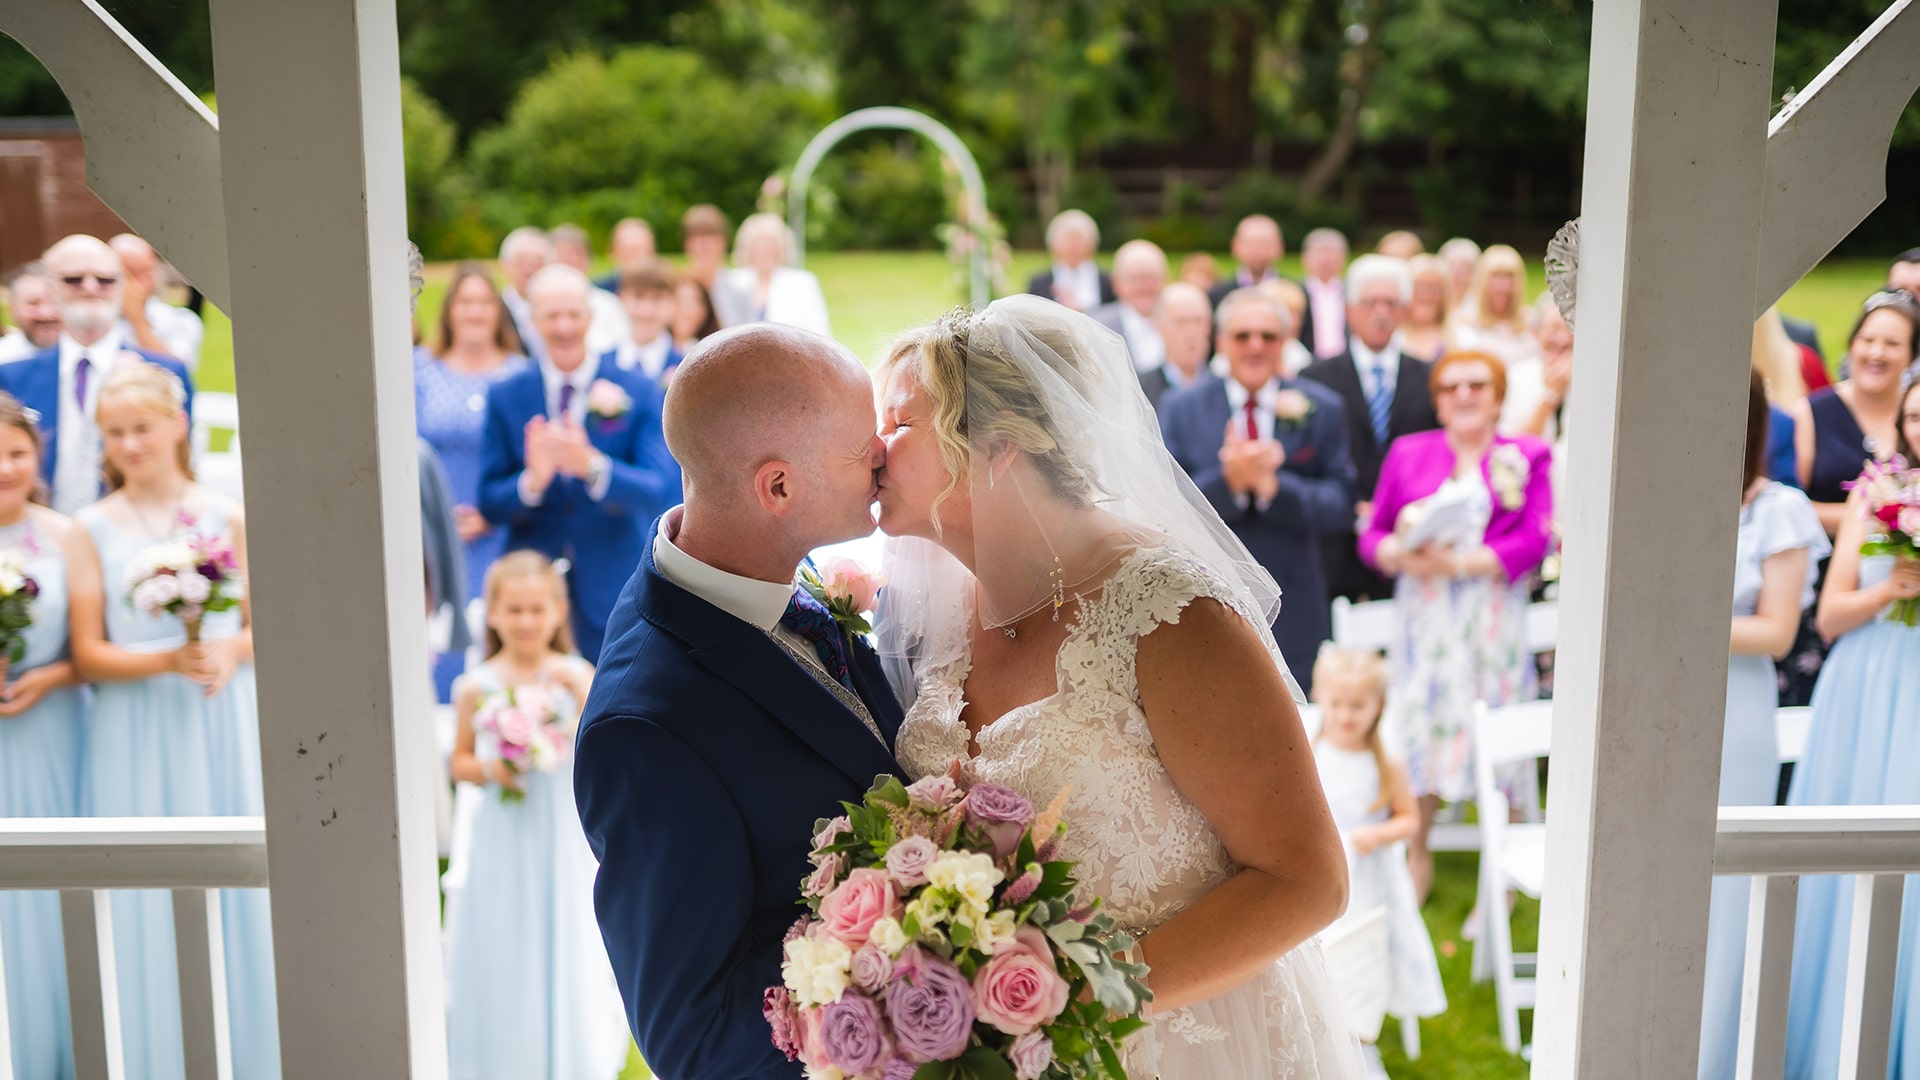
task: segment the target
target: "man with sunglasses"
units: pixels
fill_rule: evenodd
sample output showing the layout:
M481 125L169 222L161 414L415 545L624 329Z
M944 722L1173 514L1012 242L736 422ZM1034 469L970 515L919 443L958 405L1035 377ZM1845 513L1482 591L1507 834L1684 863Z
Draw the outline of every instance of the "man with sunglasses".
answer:
M101 436L95 414L99 388L110 369L123 362L150 362L165 368L183 381L190 414L192 384L186 368L172 357L142 350L126 339L121 325L124 269L116 252L96 237L79 234L58 240L43 256L64 330L54 344L23 360L0 366L0 389L40 415L39 426L44 440L43 475L50 485L52 508L68 516L101 497Z
M1292 314L1284 305L1252 288L1227 293L1216 310L1216 346L1227 362L1226 377L1203 376L1198 382L1166 394L1160 405L1163 438L1170 453L1283 591L1282 604L1272 632L1297 682L1310 691L1313 662L1321 643L1330 636L1330 607L1320 553L1322 534L1352 527L1356 472L1349 452L1344 406L1339 395L1316 382L1284 378L1279 367L1282 348L1292 329Z

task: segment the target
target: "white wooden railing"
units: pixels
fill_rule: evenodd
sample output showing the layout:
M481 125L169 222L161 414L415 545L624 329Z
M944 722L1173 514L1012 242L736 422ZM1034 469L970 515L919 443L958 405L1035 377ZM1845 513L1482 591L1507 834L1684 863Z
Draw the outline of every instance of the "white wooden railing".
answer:
M1839 1077L1843 1080L1883 1080L1887 1073L1905 875L1920 873L1920 806L1843 807L1721 808L1713 858L1716 876L1751 876L1737 1066L1738 1080L1775 1080L1783 1075L1796 905L1800 875L1855 875L1842 1023Z
M264 822L258 817L187 818L0 819L0 890L58 890L76 1070L79 1080L118 1078L127 1075L122 1049L109 889L168 889L172 897L186 1071L189 1080L230 1080L232 1073L219 888L266 888L268 879ZM4 981L0 980L0 1080L12 1080Z

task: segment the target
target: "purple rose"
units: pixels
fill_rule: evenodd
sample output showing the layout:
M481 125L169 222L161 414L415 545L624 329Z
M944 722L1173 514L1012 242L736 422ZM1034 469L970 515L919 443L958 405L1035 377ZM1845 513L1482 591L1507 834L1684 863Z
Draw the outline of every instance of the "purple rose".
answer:
M1014 1070L1017 1080L1035 1080L1042 1075L1053 1061L1053 1048L1050 1040L1041 1030L1034 1030L1017 1038L1008 1049L1007 1053Z
M912 806L928 810L945 810L959 798L959 790L954 780L948 776L941 774L927 776L907 786L906 790Z
M925 884L927 869L940 853L940 848L927 838L918 836L907 836L890 845L884 860L887 871L897 884L905 888L913 888Z
M889 1061L882 1073L880 1080L911 1080L918 1067L898 1056Z
M1017 848L1020 837L1032 823L1035 813L1031 802L1012 789L1000 785L983 783L974 785L967 794L965 804L969 824L985 833L993 843L995 858L1011 855Z
M846 871L846 860L844 854L837 853L824 857L803 888L803 897L824 897L832 893L840 877Z
M869 998L856 992L845 992L838 1001L824 1006L820 1045L831 1062L848 1074L863 1073L877 1066L890 1052L878 1006Z
M199 574L211 582L218 582L224 579L224 572L218 563L210 560L197 565L196 569Z
M855 986L870 992L879 992L892 976L893 962L885 951L876 946L868 945L854 953L851 963L851 979Z
M763 1015L772 1029L772 1041L776 1048L790 1061L796 1060L800 1052L800 1046L796 1011L792 1006L788 990L782 985L767 988L763 996Z
M974 1017L969 983L955 966L917 948L909 948L896 963L894 982L888 987L884 998L887 1016L892 1025L899 1054L909 1061L917 1063L955 1059L967 1046Z

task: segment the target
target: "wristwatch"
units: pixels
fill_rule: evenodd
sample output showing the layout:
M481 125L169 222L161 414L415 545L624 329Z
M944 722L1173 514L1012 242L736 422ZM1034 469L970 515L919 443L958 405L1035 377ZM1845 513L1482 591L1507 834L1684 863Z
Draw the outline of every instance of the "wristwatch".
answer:
M610 466L608 457L603 453L598 453L590 461L586 477L586 484L589 489L597 488L608 471Z

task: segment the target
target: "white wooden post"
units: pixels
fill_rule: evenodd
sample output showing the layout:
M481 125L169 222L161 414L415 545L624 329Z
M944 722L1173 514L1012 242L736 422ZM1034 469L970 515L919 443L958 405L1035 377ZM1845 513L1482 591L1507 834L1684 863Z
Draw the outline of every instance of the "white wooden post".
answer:
M1892 1025L1892 1013L1905 877L1892 874L1866 875L1855 876L1841 1026L1842 1037L1838 1076L1850 1080L1881 1080L1887 1073Z
M82 1080L121 1080L126 1074L119 1009L119 999L110 896L106 890L70 889L60 892L64 956L67 972L71 1031L76 1076Z
M1691 1077L1697 1059L1734 549L1777 0L1615 0L1594 6L1576 355L1581 387L1570 403L1571 470L1562 517L1567 538L1553 774L1533 1060L1535 1078Z
M237 388L248 422L246 484L282 1058L286 1080L351 1077L442 1077L446 1069L431 794L436 768L427 717L417 714L427 667L411 369L397 35L393 0L213 0L211 11L232 286Z
M1741 1080L1769 1080L1783 1076L1791 965L1799 882L1798 874L1751 878L1740 1014L1740 1024L1735 1076Z

